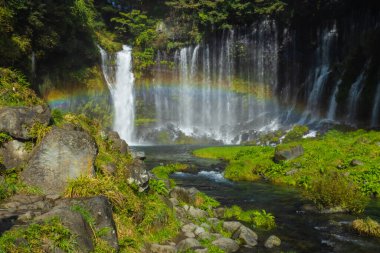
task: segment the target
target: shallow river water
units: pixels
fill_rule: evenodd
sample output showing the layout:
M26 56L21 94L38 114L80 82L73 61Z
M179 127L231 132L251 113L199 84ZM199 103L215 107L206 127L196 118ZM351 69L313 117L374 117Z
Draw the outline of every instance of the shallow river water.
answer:
M275 185L263 181L257 182L232 182L223 178L223 164L217 161L197 158L191 155L192 151L200 146L144 146L134 147L134 149L144 151L147 157L146 163L149 169L158 165L178 162L190 164L196 167L198 172L193 174L183 173L177 173L172 175L178 186L195 187L216 199L226 206L237 205L245 209L264 209L273 214L276 218L277 227L271 231L258 231L259 239L264 240L271 234L277 235L282 239L281 251L288 252L367 252L380 252L380 240L358 235L349 228L348 224L358 217L370 216L378 220L380 219L380 201L372 201L363 215L358 216L346 214L317 214L304 212L301 207L306 203L295 188ZM262 247L243 252L267 252ZM259 241L259 245L264 243Z

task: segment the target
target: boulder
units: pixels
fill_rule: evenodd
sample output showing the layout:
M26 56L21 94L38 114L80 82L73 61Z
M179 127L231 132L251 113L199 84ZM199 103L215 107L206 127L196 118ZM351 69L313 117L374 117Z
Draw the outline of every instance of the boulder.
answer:
M142 160L142 161L146 159L146 157L145 152L141 151L132 151L131 153L133 158L135 159Z
M275 151L274 160L277 163L281 161L294 159L304 154L304 150L302 146L301 145L298 145L294 146L284 146L286 147L281 146L277 147Z
M140 160L134 160L128 167L128 176L127 180L129 184L134 184L138 186L139 187L139 191L142 192L144 191L148 188L149 184L150 175L146 169L145 166L144 162Z
M226 221L224 222L223 223L223 228L226 232L227 231L231 233L235 233L241 226L243 226L240 222L236 221Z
M112 150L116 151L122 154L126 154L128 150L128 146L125 140L121 139L118 133L114 131L110 131L107 136L107 138L110 144Z
M0 132L5 132L15 138L19 139L28 140L32 138L29 135L29 131L36 122L38 122L44 125L48 125L51 118L51 114L49 108L46 106L38 105L33 107L4 107L0 108Z
M204 218L208 216L207 212L203 210L196 208L192 206L191 205L188 211L187 211L190 216L194 218L201 219L199 218Z
M175 247L170 245L166 245L152 244L150 248L150 252L153 253L175 253L177 252Z
M281 239L274 235L271 235L266 241L264 245L267 248L272 248L276 246L280 246L281 244Z
M5 169L9 169L19 167L29 159L30 153L26 148L26 144L21 142L17 140L13 140L2 144L0 148L0 156L2 160L2 164L4 165Z
M76 236L77 246L80 252L91 252L94 250L93 235L91 228L82 215L78 212L72 210L70 206L57 206L50 211L42 215L35 218L36 221L41 221L57 217L61 220L62 224L66 227Z
M195 224L191 223L184 225L181 229L182 232L185 233L190 232L194 232L197 227Z
M61 129L59 128L53 128L43 139L38 147L32 152L30 160L26 168L21 175L25 183L40 188L46 194L60 194L66 188L67 180L77 178L81 176L90 176L94 175L94 162L96 157L97 151L96 143L90 135L83 131Z
M257 245L257 243L258 237L256 233L247 227L242 225L237 229L233 235L232 238L236 240L237 239L244 245L248 247L253 247Z
M179 242L176 247L179 253L180 252L186 252L188 250L196 248L201 246L201 245L198 240L197 240L193 238L188 238Z
M239 250L239 245L233 240L229 238L222 237L212 242L212 244L223 250L224 252L228 253L235 252Z
M112 205L106 197L102 196L98 196L96 197L84 198L74 199L70 201L71 206L76 205L83 206L87 210L88 210L90 214L94 220L94 228L98 231L104 231L100 237L102 239L108 243L111 247L117 250L119 249L118 243L118 239L116 226L113 218Z
M171 190L170 195L171 198L175 198L178 200L185 202L185 203L194 204L196 200L196 197L199 191L195 188L193 187L191 188L175 187Z

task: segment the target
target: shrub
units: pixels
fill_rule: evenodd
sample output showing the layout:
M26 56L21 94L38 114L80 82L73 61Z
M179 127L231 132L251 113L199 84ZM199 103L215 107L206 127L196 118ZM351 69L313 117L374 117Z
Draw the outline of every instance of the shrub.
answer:
M248 223L258 228L269 230L274 228L275 226L276 228L275 217L270 213L268 213L264 210L258 211L260 210L250 210L244 211L238 206L235 206L235 205L230 208L225 209L224 218L231 219L236 219L240 221Z
M36 144L39 144L46 135L49 131L50 133L51 127L49 126L47 126L37 121L33 125L29 130L29 136L34 139L36 140Z
M363 211L367 203L367 197L363 195L357 185L339 172L330 172L320 176L319 177L315 177L308 189L304 191L304 196L315 203L319 209L340 207L356 213L359 213Z
M150 181L149 179L149 184L150 190L160 195L168 195L169 191L166 186L164 181L160 180L155 180L151 179Z
M169 179L169 175L174 173L178 171L183 171L187 169L189 165L177 163L175 164L171 164L163 166L160 166L153 168L151 172L161 179Z
M356 230L359 234L370 235L368 236L380 237L380 224L376 221L372 219L369 217L365 218L367 219L357 219L353 221L352 225L354 230Z

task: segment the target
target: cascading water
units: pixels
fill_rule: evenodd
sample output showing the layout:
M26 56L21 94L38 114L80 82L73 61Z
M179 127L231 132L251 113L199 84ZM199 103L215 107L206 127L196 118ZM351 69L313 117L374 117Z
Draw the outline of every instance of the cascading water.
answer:
M357 112L357 109L358 101L363 90L364 86L363 80L365 76L365 72L366 66L364 69L356 80L352 85L350 89L349 94L347 108L348 115L347 119L349 123L354 125Z
M334 121L336 116L336 111L338 103L337 104L336 97L338 93L340 84L341 84L341 79L337 84L334 89L334 91L330 99L328 112L327 115L327 119L331 121Z
M116 54L116 67L114 72L110 62L110 58L104 50L100 48L102 59L102 67L104 75L112 97L114 109L114 120L113 129L119 133L120 137L132 145L135 142L134 135L135 107L134 96L134 76L132 70L132 55L131 48L124 45L122 50Z
M376 94L374 99L374 103L371 118L371 127L378 127L380 124L379 120L380 108L380 81L377 86Z
M334 24L332 28L323 30L321 38L320 45L317 49L316 54L316 65L310 77L309 83L309 87L310 92L308 93L307 106L301 121L302 124L310 123L319 119L320 115L320 107L321 97L327 80L331 71L330 67L331 61L331 49L335 40L337 39L337 33L336 24Z
M247 131L256 130L265 130L268 125L273 129L278 128L277 120L279 112L279 107L274 95L277 83L277 55L278 45L276 24L272 21L266 20L247 30L238 30L224 31L221 37L201 44L180 49L174 55L177 74L172 75L168 80L156 80L153 86L148 90L143 87L138 90L137 99L141 99L143 104L148 107L153 105L155 129L174 129L188 136L203 137L220 141L224 143L238 143L241 139L241 134ZM139 136L145 140L144 133L140 133ZM173 83L173 85L165 85L165 83Z

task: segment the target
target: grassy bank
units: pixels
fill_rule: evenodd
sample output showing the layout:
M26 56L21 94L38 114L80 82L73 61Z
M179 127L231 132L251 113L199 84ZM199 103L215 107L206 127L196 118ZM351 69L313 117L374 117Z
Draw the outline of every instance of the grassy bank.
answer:
M339 195L339 188L343 188L341 194L344 194L350 191L354 192L353 196L359 196L355 193L360 189L361 195L372 195L377 196L380 192L380 132L359 130L354 132L340 132L336 130L327 132L324 136L308 139L296 138L284 144L279 145L276 149L286 149L291 146L300 145L304 148L304 154L294 159L275 163L273 160L276 148L265 146L216 147L205 148L194 151L194 155L204 158L221 159L228 161L228 164L225 170L225 177L234 181L253 181L262 178L267 179L274 183L281 183L294 186L299 186L307 190L307 192L319 191L319 195L326 193L320 191L332 190L328 195ZM329 187L333 182L341 182L330 189L327 186L321 187L321 185L329 179ZM314 196L314 200L321 196ZM315 201L320 202L320 199Z

